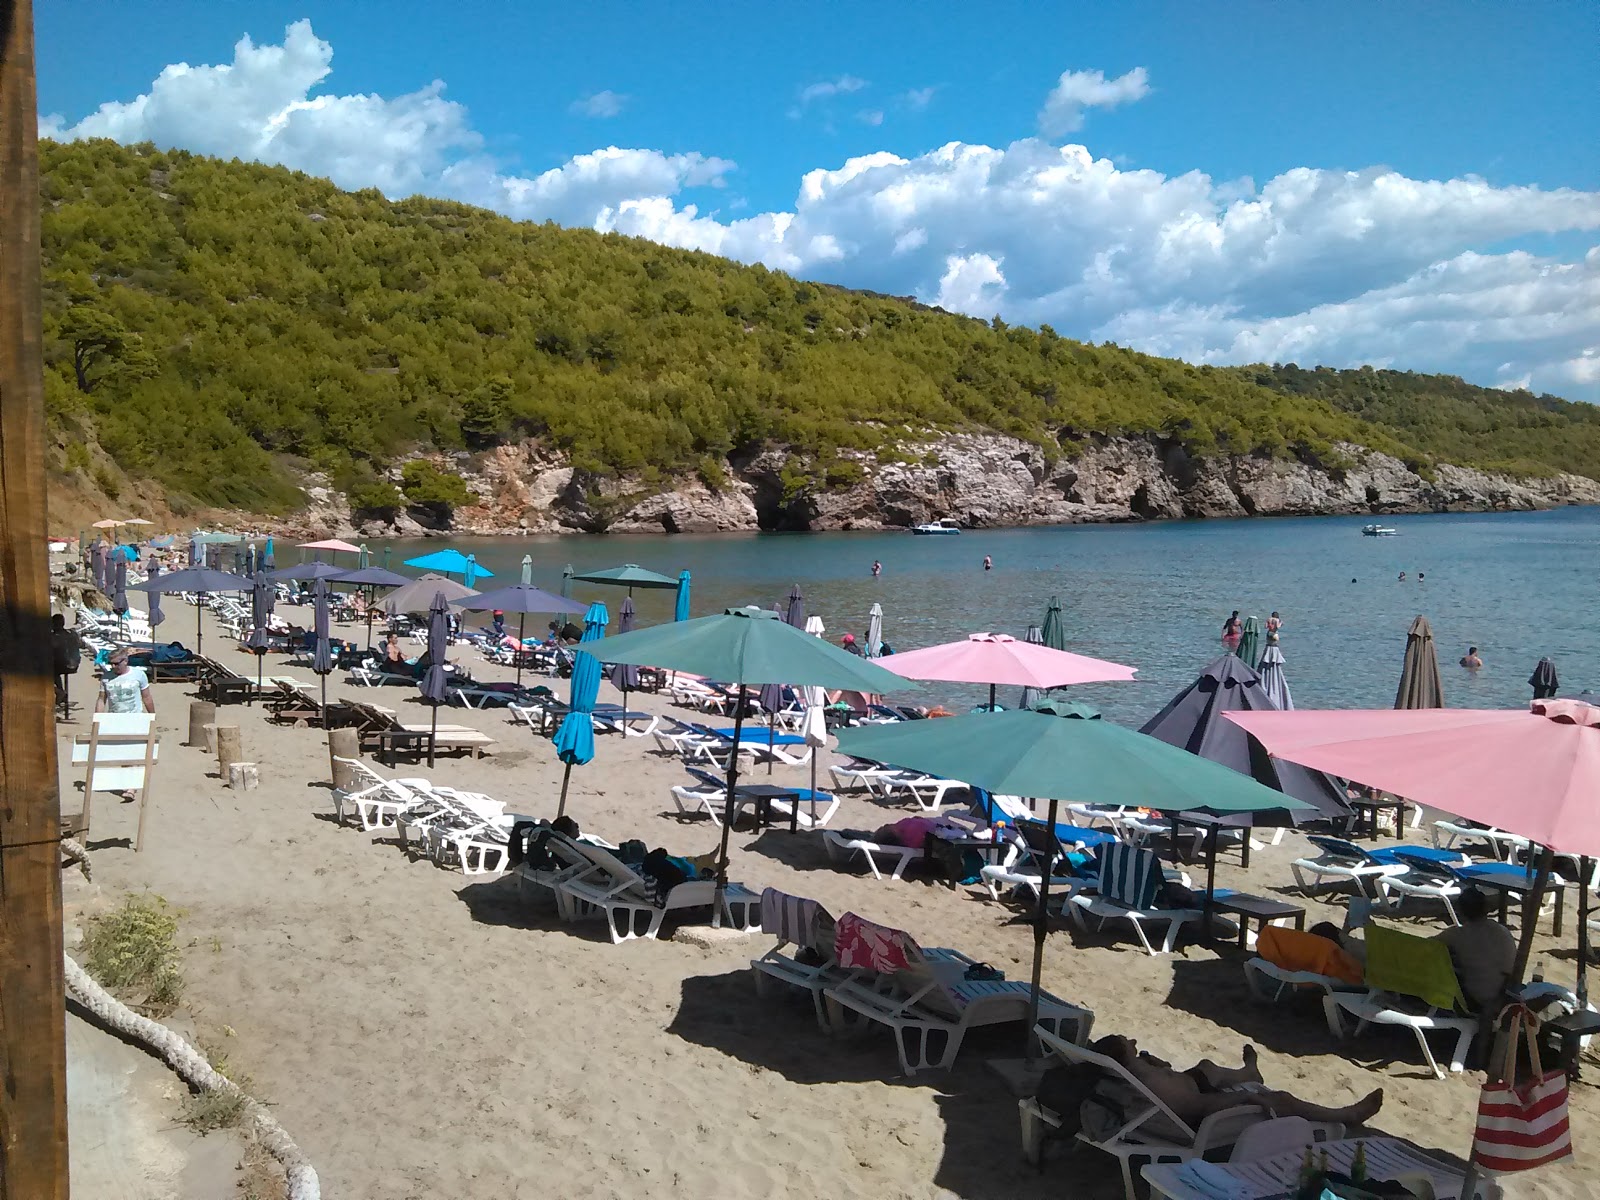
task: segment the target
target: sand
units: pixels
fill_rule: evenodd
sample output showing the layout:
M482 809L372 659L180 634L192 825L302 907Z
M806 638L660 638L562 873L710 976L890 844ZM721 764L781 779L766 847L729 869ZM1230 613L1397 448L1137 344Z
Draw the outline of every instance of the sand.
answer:
M473 881L334 821L324 734L270 724L259 706L223 709L241 728L246 756L262 764L259 791L231 792L202 751L186 748L188 686L155 685L163 744L143 854L130 851L135 807L98 795L89 843L102 889L157 892L181 909L190 1006L237 1031L230 1054L320 1170L325 1195L343 1200L636 1195L1015 1198L1120 1195L1114 1159L1089 1151L1036 1171L1020 1160L1016 1104L984 1063L1021 1051L1020 1025L973 1033L953 1071L902 1079L887 1031L829 1037L817 1030L806 996L758 1002L747 963L770 944L760 935L702 946L663 940L612 946L598 923L563 925L550 910L521 906L511 880ZM1236 1063L1244 1041L1256 1043L1268 1083L1326 1103L1346 1103L1381 1085L1388 1099L1373 1129L1460 1154L1468 1147L1481 1074L1433 1080L1407 1033L1376 1030L1351 1043L1333 1041L1314 1002L1266 1006L1249 1001L1236 952L1195 946L1154 960L1118 936L1087 937L1065 927L1048 939L1044 986L1095 1011L1097 1033L1122 1032L1182 1066L1204 1055ZM735 832L731 874L754 888L771 885L911 931L923 944L953 946L1025 980L1033 944L1017 913L975 889L922 881L882 882L831 868L814 834ZM679 823L668 790L683 774L645 739L599 738L596 760L574 771L570 810L588 831L694 855L714 849L718 832L707 822ZM554 816L561 769L548 741L508 722L505 712L449 709L447 720L488 731L499 743L486 757L387 768L489 793L517 812ZM1585 1135L1600 1107L1594 1068L1572 1094L1578 1160L1511 1189L1516 1196L1586 1197L1597 1160ZM1221 879L1270 896L1285 890L1304 839L1295 833L1255 855L1247 877L1228 853ZM359 694L425 720L426 710L406 688L358 689L330 676L330 697ZM834 824L871 829L904 813L849 797ZM1571 984L1575 952L1540 945L1550 978ZM255 664L209 626L205 644L246 674ZM192 639L193 611L171 598L167 635ZM480 678L510 677L463 647L454 652ZM1342 907L1309 903L1310 920L1342 916ZM63 767L64 806L78 804L71 768ZM799 783L807 769L778 767L774 779ZM270 658L269 673L310 676ZM666 698L642 696L637 706L660 711Z

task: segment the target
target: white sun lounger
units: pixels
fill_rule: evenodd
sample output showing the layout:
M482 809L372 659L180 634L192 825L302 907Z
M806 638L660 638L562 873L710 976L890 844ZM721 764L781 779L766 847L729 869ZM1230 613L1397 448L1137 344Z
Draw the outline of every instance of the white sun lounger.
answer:
M1165 878L1159 859L1153 852L1123 843L1111 843L1101 847L1101 866L1097 895L1077 894L1070 896L1065 909L1082 928L1087 929L1087 918L1094 918L1100 930L1111 920L1125 920L1131 924L1138 941L1146 953L1153 956L1157 954L1145 932L1146 925L1166 927L1160 953L1171 953L1182 925L1202 919L1203 912L1193 909L1156 908L1153 904Z
M394 828L398 814L426 803L431 791L431 782L420 778L403 778L385 779L363 761L335 756L334 761L347 767L355 774L357 786L351 789L334 789L332 795L338 823L344 824L348 815L355 815L362 830L369 833Z
M1527 838L1496 828L1471 824L1455 820L1438 819L1434 822L1431 834L1433 844L1440 849L1454 849L1459 842L1479 841L1489 846L1496 856L1508 862L1516 851L1528 849L1530 843Z
M1376 896L1376 881L1383 876L1404 874L1409 868L1403 863L1380 860L1356 844L1343 839L1314 835L1307 839L1322 852L1315 858L1298 858L1290 864L1297 887L1308 897L1314 896L1320 888L1354 886L1357 892L1371 898Z
M715 900L715 880L690 880L673 887L659 907L650 900L648 881L605 848L573 841L572 846L590 860L594 870L560 882L556 889L570 901L569 911L576 917L598 912L605 916L613 944L640 938L655 939L668 911L711 907ZM724 889L722 915L733 928L747 930L759 927L759 895L731 881Z
M889 880L894 881L900 880L907 865L922 853L921 848L877 843L865 838L853 838L832 830L822 830L823 844L830 858L837 863L847 863L858 857L864 862L875 879L885 879L878 861L880 856L890 868Z

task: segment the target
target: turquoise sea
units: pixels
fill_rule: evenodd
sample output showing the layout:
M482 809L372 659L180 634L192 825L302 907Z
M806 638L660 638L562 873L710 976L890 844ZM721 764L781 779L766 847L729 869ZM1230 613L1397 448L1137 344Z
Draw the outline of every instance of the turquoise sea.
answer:
M392 565L449 544L475 556L505 583L517 582L523 555L532 555L535 583L557 591L566 563L580 572L633 562L670 576L691 570L694 616L741 604L774 605L797 583L834 640L847 631L862 635L871 603L883 604L885 637L896 649L911 649L987 629L1022 636L1041 620L1049 597L1060 597L1071 649L1139 667L1139 682L1074 689L1074 694L1120 721L1136 724L1157 710L1220 650L1220 624L1232 609L1262 617L1277 609L1285 622L1282 642L1290 683L1299 707L1388 707L1392 702L1408 626L1417 613L1428 616L1436 634L1447 703L1453 707L1523 706L1532 695L1526 681L1541 655L1555 660L1565 694L1600 685L1600 508L1569 508L1540 513L1401 516L1387 519L1399 537L1362 537L1360 518L1251 519L964 532L956 537L917 537L907 532L628 537L463 538L369 543L376 563L389 545ZM672 592L638 592L633 597L642 624L671 619ZM978 702L979 691L929 684L905 697L918 702ZM615 621L623 591L578 584L576 597L605 600ZM1469 644L1477 646L1486 666L1475 674L1456 665ZM870 575L874 558L884 563L881 578Z

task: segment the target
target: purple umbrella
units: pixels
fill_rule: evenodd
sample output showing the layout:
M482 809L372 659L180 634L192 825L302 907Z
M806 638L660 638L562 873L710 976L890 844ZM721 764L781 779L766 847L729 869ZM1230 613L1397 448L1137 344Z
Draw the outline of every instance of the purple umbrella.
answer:
M326 676L333 671L333 658L331 650L328 583L323 579L318 579L315 585L312 669L320 678L324 729L327 725L326 712Z
M245 644L258 658L258 694L262 688L263 661L269 644L267 624L274 603L275 591L264 572L258 572L254 577L252 589L252 629Z
M116 558L112 604L113 611L117 613L119 620L119 634L123 632L124 616L128 610L127 589L127 558L119 552Z
M447 694L447 679L445 666L449 642L449 605L443 591L435 595L429 610L427 648L428 666L419 683L419 691L432 708L429 749L429 768L433 768L434 762L438 706L445 702Z
M163 622L164 618L160 602L160 592L152 590L148 594L148 613L149 621L152 631L152 640L154 640L154 630ZM152 560L149 565L147 577L150 581L155 579L161 574L161 567L159 562Z
M612 684L622 692L622 708L626 715L628 702L627 695L630 690L637 690L639 686L639 667L629 664L615 664L610 668L609 677ZM634 628L635 612L631 596L624 598L621 605L617 633L621 634L629 632ZM627 719L625 715L623 720L625 735L627 731Z

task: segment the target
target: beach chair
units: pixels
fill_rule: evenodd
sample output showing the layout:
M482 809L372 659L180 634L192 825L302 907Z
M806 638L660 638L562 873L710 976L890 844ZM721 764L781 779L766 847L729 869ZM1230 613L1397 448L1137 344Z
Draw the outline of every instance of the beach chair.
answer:
M577 839L569 839L553 831L545 845L554 861L554 865L540 866L524 861L514 869L520 898L526 900L530 891L542 896L547 894L551 896L561 919L569 921L574 919L570 901L559 885L566 881L595 870L593 861L577 849L573 842L577 841L614 851L617 847L593 835L582 835Z
M885 878L879 864L880 858L890 870L888 878L892 881L899 881L909 863L924 853L922 848L874 842L869 838L845 831L821 830L824 846L829 858L836 863L847 864L857 858L864 862L873 878L881 881Z
M335 788L332 793L337 823L343 825L349 816L354 816L364 833L393 829L400 814L423 805L431 795L431 784L426 779L412 778L385 779L362 760L334 756L333 761L350 769L358 786L351 788Z
M880 795L879 781L904 773L898 768L864 759L850 758L846 762L831 764L828 770L833 777L836 791L854 791L863 790L872 795Z
M1302 931L1268 924L1258 937L1255 956L1245 962L1243 967L1246 983L1253 997L1264 1002L1274 1002L1305 989L1318 989L1324 996L1336 990L1354 990L1363 987L1364 968L1358 960L1328 939Z
M1159 953L1171 953L1181 926L1203 918L1199 909L1156 908L1156 901L1164 882L1164 875L1159 858L1151 851L1120 842L1110 842L1098 848L1099 866L1098 895L1076 894L1068 898L1066 909L1082 929L1087 929L1087 918L1094 918L1102 930L1108 921L1122 920L1130 923L1142 948L1152 956L1157 953L1146 935L1145 925L1165 926L1166 932Z
M1377 881L1383 877L1401 875L1410 869L1410 864L1399 856L1405 854L1417 860L1464 865L1470 860L1462 853L1430 847L1405 845L1368 850L1348 840L1324 835L1310 835L1307 840L1322 853L1315 858L1299 858L1290 864L1297 887L1308 897L1315 896L1320 888L1352 886L1361 894L1369 898L1377 898Z
M419 678L413 673L402 673L373 665L351 667L348 676L348 682L368 687L395 686L416 686Z
M1037 899L1045 869L1051 872L1051 890L1064 898L1093 886L1095 881L1073 874L1058 874L1068 864L1068 846L1091 849L1114 840L1111 835L1095 830L1058 824L1053 830L1040 821L1029 819L1014 821L1016 855L1009 854L1001 863L984 866L980 871L980 879L993 899L999 900L999 889L1003 886L1026 893Z
M1341 1013L1355 1018L1355 1035L1372 1025L1390 1025L1411 1030L1434 1077L1447 1078L1436 1060L1424 1034L1433 1031L1453 1032L1457 1038L1450 1058L1450 1072L1460 1072L1479 1024L1477 1016L1469 1015L1448 948L1444 944L1373 923L1366 928L1365 992L1331 991L1322 1001L1330 1030L1337 1038L1348 1036Z
M835 816L840 804L840 797L825 791L799 788L793 801L786 798L773 797L769 802L770 810L777 815L790 817L799 829L820 830Z
M1078 1142L1117 1157L1127 1200L1136 1198L1132 1160L1145 1158L1151 1162L1186 1162L1229 1149L1244 1130L1272 1118L1270 1111L1256 1104L1242 1104L1211 1114L1195 1125L1184 1120L1120 1063L1085 1046L1070 1042L1045 1029L1036 1029L1036 1035L1049 1058L1069 1066L1096 1068L1102 1077L1092 1096L1083 1102L1082 1127L1076 1135ZM1045 1109L1034 1096L1019 1100L1024 1156L1036 1165L1041 1161L1046 1130L1062 1126L1064 1115Z
M1438 819L1433 824L1431 835L1434 846L1440 849L1453 850L1459 842L1482 842L1500 860L1509 861L1516 852L1527 849L1531 843L1527 838L1496 828L1462 820L1458 818Z
M1031 991L1027 981L966 978L975 964L966 959L934 958L922 950L908 933L875 924L849 912L840 918L835 931L835 953L840 968L871 973L823 988L830 1026L843 1027L855 1019L883 1025L893 1032L902 1072L908 1076L928 1068L950 1069L970 1028L1027 1020ZM1070 1029L1073 1041L1085 1042L1093 1024L1093 1012L1040 991L1038 1026L1059 1037Z
M1451 925L1461 924L1453 903L1462 893L1464 885L1457 868L1425 859L1417 858L1400 851L1396 856L1408 868L1404 873L1378 876L1375 881L1375 905L1392 914L1399 914L1407 901L1414 899L1439 901Z
M605 917L613 945L639 938L655 939L668 911L711 907L715 901L716 883L711 879L690 880L674 886L658 905L651 897L650 881L604 848L573 841L576 850L590 860L593 870L562 881L557 889L569 902L569 911L575 918L597 912ZM730 882L724 887L722 916L734 929L751 930L760 926L760 896L741 885Z
M768 888L760 894L761 931L778 939L774 946L751 962L757 994L765 997L773 981L806 991L810 995L819 1028L829 1029L824 993L826 988L845 981L850 973L839 967L834 946L835 920L819 902ZM794 953L784 953L792 945Z

